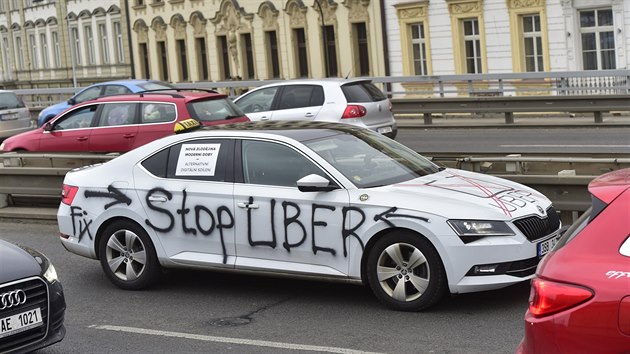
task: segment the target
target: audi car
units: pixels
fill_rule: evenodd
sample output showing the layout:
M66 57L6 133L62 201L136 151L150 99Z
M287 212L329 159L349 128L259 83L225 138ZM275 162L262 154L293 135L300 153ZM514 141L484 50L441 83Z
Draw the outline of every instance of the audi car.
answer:
M59 281L54 267L46 256L31 248L13 244L0 239L0 353L29 352L51 345L62 340L65 336L64 315L66 306L62 286Z
M447 294L496 289L531 279L539 260L557 240L561 221L548 198L527 186L491 176L441 167L399 143L371 130L347 124L302 121L276 122L271 121L204 127L151 142L108 162L71 171L65 175L62 198L57 217L62 245L72 253L99 260L106 276L116 285L125 289L140 289L155 284L163 267L188 267L335 280L368 285L380 301L396 310L422 310L435 304Z
M544 353L628 353L630 349L630 169L623 169L602 175L591 182L588 187L592 197L592 205L566 232L555 247L540 264L536 278L532 280L528 311L525 316L525 336L517 350L518 354Z

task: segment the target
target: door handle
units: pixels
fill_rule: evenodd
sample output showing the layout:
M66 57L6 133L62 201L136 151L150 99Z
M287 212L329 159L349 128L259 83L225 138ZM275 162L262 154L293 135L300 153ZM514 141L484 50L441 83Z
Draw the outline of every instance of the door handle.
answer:
M315 115L309 112L310 113L306 113L305 116L307 118L311 118L315 116Z
M135 137L135 134L124 134L123 137L127 139Z
M77 141L82 141L80 142L84 141L87 141L88 139L88 137L79 137L78 136Z
M241 208L250 209L257 209L259 208L258 204L251 204L244 202L241 202L237 203L237 206Z
M159 203L167 202L167 197L163 196L149 196L148 199L148 201L153 202L161 202Z
M261 121L265 121L270 119L267 117L267 116L262 116L260 119Z

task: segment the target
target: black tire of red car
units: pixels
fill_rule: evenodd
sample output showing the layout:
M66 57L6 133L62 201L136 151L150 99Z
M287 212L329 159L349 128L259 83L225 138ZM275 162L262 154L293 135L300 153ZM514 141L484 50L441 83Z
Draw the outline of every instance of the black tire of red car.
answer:
M402 311L420 311L435 305L443 296L447 288L447 283L444 267L438 253L431 243L426 238L408 231L398 231L384 236L376 242L369 252L367 262L367 275L369 286L379 301L391 309Z
M118 287L128 290L140 290L154 285L159 279L162 273L154 246L145 230L134 222L127 220L118 220L106 227L100 239L99 247L100 263L107 277Z

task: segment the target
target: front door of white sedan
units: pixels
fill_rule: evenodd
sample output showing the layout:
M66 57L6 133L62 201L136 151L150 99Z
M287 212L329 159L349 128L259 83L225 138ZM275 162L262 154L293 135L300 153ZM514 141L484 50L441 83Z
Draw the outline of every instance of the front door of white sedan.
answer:
M134 172L135 189L147 216L144 227L149 231L155 233L169 260L177 264L226 267L233 267L235 260L235 223L233 197L232 167L234 141L225 139L200 139L186 141L164 149L143 162L141 167Z
M292 147L276 142L256 140L242 140L242 169L243 183L236 183L234 190L236 208L235 213L236 235L236 268L254 270L270 270L283 273L304 274L323 274L342 277L347 276L350 256L348 242L344 236L344 225L350 224L349 202L347 190L341 188L326 192L299 192L296 182L301 178L311 174L316 174L333 181L318 165Z

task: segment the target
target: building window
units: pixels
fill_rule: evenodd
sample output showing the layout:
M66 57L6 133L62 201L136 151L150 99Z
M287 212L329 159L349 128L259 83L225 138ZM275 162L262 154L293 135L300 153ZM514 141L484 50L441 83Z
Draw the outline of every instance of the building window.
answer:
M466 19L462 20L465 55L466 73L482 73L481 44L479 30L479 21L476 19Z
M209 80L209 76L208 59L207 53L206 42L204 37L199 37L201 38L196 38L196 52L198 57L197 60L199 68L198 67L199 76L199 80Z
M158 42L157 43L158 53L159 67L161 75L161 79L165 81L169 81L167 55L166 44L164 41L160 41Z
M424 23L416 23L410 25L411 41L413 68L413 75L428 75L427 64L426 43L424 27Z
M91 26L85 26L84 28L84 32L86 41L85 43L86 47L86 51L88 62L89 64L94 65L95 63L94 41L92 30Z
M253 49L252 45L251 34L247 33L241 35L241 42L243 46L244 56L244 78L249 79L254 79L255 75L254 66Z
M179 56L180 70L180 75L181 81L188 81L188 66L186 52L186 47L185 40L181 39L177 40L176 39L176 43Z
M338 76L338 67L336 51L335 31L334 26L328 25L324 27L325 31L326 45L326 52L327 54L326 61L328 69L327 77L330 76L334 77Z
M526 72L533 72L544 71L543 56L543 48L541 30L540 15L524 15L522 18L522 28L524 45L525 65Z
M49 55L49 51L47 39L46 34L42 33L40 36L41 55L42 57L43 67L47 69L48 68L50 67Z
M224 80L228 79L231 77L229 61L229 50L226 36L217 36L219 48L218 47L219 53L220 66L222 70L221 75Z
M34 34L30 34L29 36L29 40L31 51L31 59L32 69L38 69L39 67L38 58L38 54L37 56L38 50L36 40L36 38Z
M22 40L20 36L16 36L15 38L16 50L16 61L18 69L23 70L24 68L24 60L23 45Z
M10 72L11 64L11 58L9 45L9 41L7 37L3 37L2 39L3 49L2 47L4 69L7 76L8 77L12 76L11 75L11 70Z
M599 10L580 11L580 25L582 45L583 68L586 70L595 70L616 69L613 17L612 9L599 9Z
M306 41L305 32L304 28L297 28L293 30L293 34L294 38L295 48L296 63L297 67L296 69L298 77L308 77L308 58Z
M100 49L102 61L104 64L108 64L110 62L109 47L109 41L106 26L104 23L100 23L102 24L98 24L98 29L100 40Z
M77 65L81 65L81 59L80 42L78 30L79 29L75 27L71 29L71 30L73 46L74 46L74 52L75 62Z
M143 74L143 78L148 79L150 76L149 65L148 52L148 48L147 43L140 43L139 46L139 50L141 69L141 73Z
M267 42L267 54L268 70L270 74L270 78L280 78L280 72L279 57L277 36L276 31L266 31L265 35Z
M52 42L54 54L54 64L56 68L60 67L61 63L61 58L59 41L58 34L57 32L51 32Z
M120 22L113 22L114 33L116 44L116 54L118 62L119 63L125 63L125 59L124 46L123 36Z
M355 46L355 67L358 68L358 76L370 76L369 53L367 33L366 24L362 22L353 24L353 31Z

